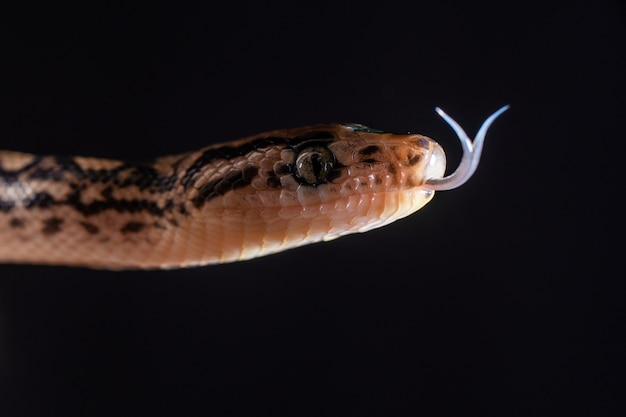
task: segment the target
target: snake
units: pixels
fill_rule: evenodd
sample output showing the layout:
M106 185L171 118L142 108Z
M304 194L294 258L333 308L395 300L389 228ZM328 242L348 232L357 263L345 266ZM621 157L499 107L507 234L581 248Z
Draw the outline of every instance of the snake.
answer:
M45 156L13 151L0 151L0 263L37 264L116 270L135 269L171 269L248 260L316 242L327 241L346 235L378 228L414 213L431 200L435 192L459 187L472 177L479 163L486 133L493 121L510 106L504 106L486 119L472 141L458 123L440 108L435 110L457 134L464 152L456 171L446 176L446 155L437 142L424 135L389 133L358 124L322 124L272 131L238 140L212 145L196 151L139 162L76 156Z

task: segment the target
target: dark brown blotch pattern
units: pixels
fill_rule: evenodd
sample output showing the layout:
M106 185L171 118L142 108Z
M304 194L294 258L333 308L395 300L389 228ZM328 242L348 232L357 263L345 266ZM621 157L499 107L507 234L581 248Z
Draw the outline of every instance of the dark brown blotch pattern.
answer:
M92 235L98 234L100 230L99 227L91 223L82 221L78 223L84 228L86 232Z
M62 226L64 222L64 220L60 218L56 217L51 217L43 221L43 225L42 232L45 235L52 235L58 233L62 230Z
M119 230L124 234L137 233L143 230L146 226L146 224L142 222L131 221L127 223Z
M20 218L12 218L9 222L10 227L15 228L23 228L25 224L24 220Z

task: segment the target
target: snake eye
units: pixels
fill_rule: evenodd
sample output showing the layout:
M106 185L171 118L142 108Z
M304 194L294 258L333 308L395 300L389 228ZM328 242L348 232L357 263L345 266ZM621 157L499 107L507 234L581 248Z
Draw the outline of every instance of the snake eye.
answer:
M326 148L322 146L312 146L304 149L297 155L295 162L295 173L298 178L310 185L316 185L325 182L333 168L335 161L334 155Z

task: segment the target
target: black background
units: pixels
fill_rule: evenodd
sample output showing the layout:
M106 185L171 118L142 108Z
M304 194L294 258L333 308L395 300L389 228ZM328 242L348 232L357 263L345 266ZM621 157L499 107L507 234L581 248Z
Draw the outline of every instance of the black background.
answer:
M137 160L184 151L269 130L323 122L356 122L387 131L423 133L440 141L454 166L461 153L455 135L432 110L440 105L472 134L487 116L506 103L512 106L490 129L481 166L473 179L460 189L441 193L419 213L382 229L243 263L173 271L122 272L16 265L0 265L0 415L4 417L69 415L356 416L476 415L485 416L624 415L623 401L624 303L622 170L624 141L626 17L617 0L547 2L459 2L294 4L244 3L198 7L124 4L32 7L2 13L0 61L0 147L36 153L76 154Z

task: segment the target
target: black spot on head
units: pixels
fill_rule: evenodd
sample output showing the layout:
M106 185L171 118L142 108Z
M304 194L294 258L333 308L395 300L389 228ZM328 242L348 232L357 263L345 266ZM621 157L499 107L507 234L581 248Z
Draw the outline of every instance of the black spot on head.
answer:
M378 146L374 145L369 145L359 150L359 155L363 156L364 157L370 156L379 151L380 149Z
M61 227L64 222L64 220L60 218L56 217L52 217L43 221L44 225L42 231L44 235L52 235L57 233L61 231Z
M274 172L277 175L283 175L291 173L291 166L288 164L283 164L276 166Z
M244 168L241 175L241 177L246 181L251 182L253 178L257 176L258 172L258 168L254 166L250 165L249 165L245 167Z
M144 229L146 225L146 224L142 222L137 222L131 221L127 223L119 230L124 234L133 233L137 233Z
M270 188L279 188L281 185L280 179L277 177L273 176L266 179L266 185Z
M86 232L93 235L94 234L98 234L100 230L99 227L91 223L87 222L79 222L80 225L84 228Z

